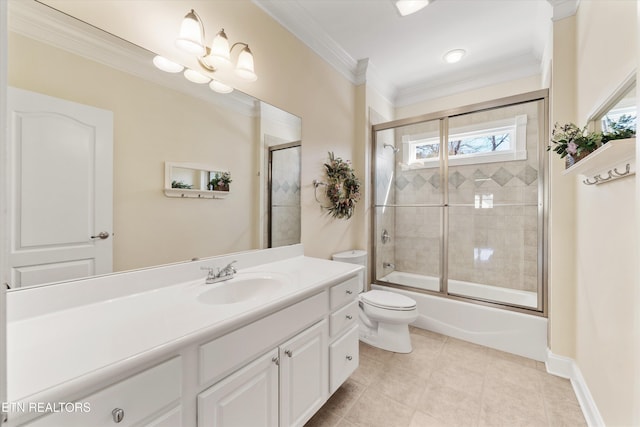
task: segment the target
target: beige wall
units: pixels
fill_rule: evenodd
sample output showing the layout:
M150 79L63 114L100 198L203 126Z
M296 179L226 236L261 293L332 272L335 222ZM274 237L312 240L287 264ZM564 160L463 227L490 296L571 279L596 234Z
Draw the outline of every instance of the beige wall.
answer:
M396 108L395 113L396 119L411 117L460 107L482 102L489 101L522 93L538 90L543 88L540 75L532 76L503 83L484 87L477 89L430 100L419 103Z
M635 266L638 260L637 241L632 238L637 222L633 200L635 193L636 179L626 179L600 186L588 186L578 183L575 188L576 202L575 216L576 232L575 246L576 262L576 361L586 381L606 425L638 425L634 412L640 398L634 391L640 364L640 355L633 351L640 336L631 326L637 311L638 278ZM576 120L583 125L589 117L637 66L637 19L636 2L626 1L600 2L581 2L576 18Z
M257 167L258 139L254 136L255 119L176 92L44 44L10 33L9 46L9 85L108 110L114 112L114 271L118 271L250 249L258 247L257 201L253 197L258 188ZM217 170L228 170L232 173L231 194L226 200L208 200L169 198L163 194L165 161L211 164Z
M574 220L575 204L575 180L566 178L562 173L566 167L564 161L555 155L550 155L549 164L549 208L548 257L549 347L553 353L571 358L575 357L575 226ZM550 127L557 123L575 122L575 63L576 49L575 16L554 22L553 33L553 53L550 98Z
M232 43L238 41L248 42L254 55L258 81L251 83L227 80L239 89L302 118L302 240L307 255L326 258L336 251L354 247L364 247L362 227L364 219L363 204L359 205L354 218L348 221L331 219L314 199L312 180L323 177L323 163L327 161L327 151L333 151L337 156L355 161L357 175L364 181L366 177L360 166L364 161L362 149L356 142L355 125L356 94L354 85L343 77L296 38L248 0L214 2L194 0L187 5L179 0L122 2L90 2L74 0L46 0L45 2L150 50L196 68L195 59L180 53L174 46L174 40L181 21L188 8L195 8L204 21L207 34L212 36L223 26ZM142 20L134 22L122 18L129 16L145 16Z

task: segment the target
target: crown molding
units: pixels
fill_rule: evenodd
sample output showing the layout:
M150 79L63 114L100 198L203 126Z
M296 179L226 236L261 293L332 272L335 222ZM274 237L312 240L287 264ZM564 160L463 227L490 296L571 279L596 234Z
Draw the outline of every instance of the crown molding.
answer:
M477 67L465 73L451 74L415 85L399 88L391 82L381 77L372 62L367 58L355 60L321 28L298 2L276 2L265 0L251 0L255 4L296 37L351 82L356 85L366 84L396 107L404 106L491 85L542 73L540 62L532 61L532 55L519 55L497 67ZM580 0L547 0L556 8L554 3L558 3L558 8L564 10L569 7L568 3L576 3Z
M575 15L579 6L580 0L547 0L553 8L553 15L552 20L555 21L559 20Z
M358 62L345 51L330 35L326 33L298 2L277 2L262 0L252 0L252 2L306 45L352 83L357 84Z
M180 75L171 74L160 71L153 66L151 60L155 54L141 47L35 1L13 0L9 2L9 31L13 32L40 42L66 51L145 80L236 112L243 115L253 117L258 113L256 100L250 96L236 90L229 94L219 94L202 85L196 85L188 81Z

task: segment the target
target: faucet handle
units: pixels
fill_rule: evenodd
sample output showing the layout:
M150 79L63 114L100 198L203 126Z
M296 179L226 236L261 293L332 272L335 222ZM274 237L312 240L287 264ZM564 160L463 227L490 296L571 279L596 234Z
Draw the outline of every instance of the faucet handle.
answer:
M214 267L210 267L202 266L199 269L208 271L208 275L211 276L215 276L214 269ZM219 272L219 269L218 270Z
M238 261L236 260L234 260L228 264L223 270L225 270L232 271L234 274L237 273L237 269L232 265Z

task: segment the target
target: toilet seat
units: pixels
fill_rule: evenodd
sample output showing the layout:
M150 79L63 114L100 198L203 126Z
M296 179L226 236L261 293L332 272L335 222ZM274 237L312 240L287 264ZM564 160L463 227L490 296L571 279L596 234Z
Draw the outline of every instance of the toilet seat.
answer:
M416 307L416 302L412 299L403 295L391 292L378 290L373 290L360 294L360 299L365 303L372 306L387 310L406 311L414 310Z

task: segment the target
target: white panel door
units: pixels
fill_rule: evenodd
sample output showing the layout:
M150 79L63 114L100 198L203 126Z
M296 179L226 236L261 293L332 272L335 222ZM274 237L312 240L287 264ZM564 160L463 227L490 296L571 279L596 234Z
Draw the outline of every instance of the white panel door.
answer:
M324 403L328 397L328 328L326 319L302 332L280 347L280 427L303 426Z
M198 427L276 427L278 423L278 351L274 349L198 395L197 400L197 411Z
M10 244L9 264L10 276L2 278L14 288L112 272L113 164L113 114L108 111L16 88L8 88L9 135L9 156L10 164L8 182L10 206L8 214Z

